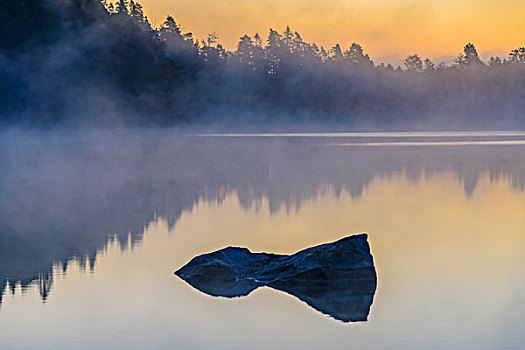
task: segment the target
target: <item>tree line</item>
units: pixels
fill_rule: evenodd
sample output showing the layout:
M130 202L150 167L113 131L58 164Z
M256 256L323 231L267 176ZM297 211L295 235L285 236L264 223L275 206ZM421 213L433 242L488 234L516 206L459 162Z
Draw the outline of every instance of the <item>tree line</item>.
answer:
M107 125L179 125L191 123L274 123L291 122L345 123L350 126L366 128L394 128L399 125L434 128L444 124L452 128L484 128L525 124L523 113L525 109L525 47L514 48L506 58L494 57L484 63L473 43L468 43L453 62L437 64L416 54L409 55L398 68L384 63L376 64L357 42L344 49L338 44L329 49L305 41L299 33L288 28L281 32L271 29L264 38L259 34L241 36L235 50L225 50L215 32L200 40L184 30L170 15L159 28L153 28L139 3L133 0L103 1L95 0L26 0L0 6L0 34L0 119L7 124L20 123L49 125L70 124Z
M168 54L177 54L178 50L184 50L192 52L206 62L221 60L228 61L233 64L248 66L254 70L259 70L269 75L277 74L280 61L290 61L283 64L293 64L300 66L310 63L342 62L356 64L368 64L380 68L394 70L392 64L382 63L376 66L360 44L353 43L344 52L339 43L327 50L322 46L304 41L299 32L291 30L289 26L281 33L270 28L267 37L263 40L259 33L255 33L253 37L246 34L240 38L235 51L226 51L218 41L219 37L216 32L208 34L207 38L199 40L194 39L191 32L183 33L181 28L170 14L159 29L152 28L139 3L132 0L119 0L114 4L110 2L103 0L104 7L110 15L126 15L147 27L152 33L155 38L165 44L168 49ZM399 66L395 69L416 72L451 69L462 69L472 66L481 66L496 67L515 64L525 64L525 47L521 47L511 50L507 58L493 57L487 62L482 61L474 44L468 43L450 65L443 61L437 65L428 58L423 58L417 54L409 55L403 62L403 67Z

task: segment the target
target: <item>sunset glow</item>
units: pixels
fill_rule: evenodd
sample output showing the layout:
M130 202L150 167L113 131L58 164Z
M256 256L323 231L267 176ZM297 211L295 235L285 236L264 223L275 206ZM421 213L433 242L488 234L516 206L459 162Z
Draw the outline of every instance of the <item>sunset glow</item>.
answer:
M453 59L467 42L475 43L483 57L498 55L505 58L510 50L524 44L525 29L517 24L525 12L525 2L512 0L447 0L439 1L417 0L310 0L306 1L292 0L283 1L271 0L252 1L248 0L227 0L216 2L201 0L142 0L145 10L151 22L159 26L169 13L186 29L202 39L210 32L218 32L222 43L229 49L235 48L238 38L244 34L252 35L257 31L265 38L269 28L281 31L288 25L294 30L299 31L306 40L329 48L339 42L345 48L354 42L360 43L375 61L397 62L414 53L439 61Z
M104 350L127 349L241 350L298 349L480 350L523 349L525 316L525 234L525 0L0 0L0 349Z

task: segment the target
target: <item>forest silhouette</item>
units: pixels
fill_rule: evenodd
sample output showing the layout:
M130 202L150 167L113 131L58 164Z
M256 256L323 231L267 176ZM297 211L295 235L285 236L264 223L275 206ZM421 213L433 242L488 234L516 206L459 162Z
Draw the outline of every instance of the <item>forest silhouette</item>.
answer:
M408 56L400 67L374 63L360 44L354 43L347 48L336 45L328 49L306 41L288 26L283 32L270 29L267 35L242 35L235 50L229 51L222 46L215 32L200 40L184 30L170 15L159 28L153 28L139 3L132 0L119 0L114 3L96 0L3 1L0 5L0 122L5 125L42 126L163 126L212 125L235 127L259 125L344 125L357 129L503 129L525 127L525 106L525 47L513 49L506 58L493 57L487 62L482 61L474 44L468 43L452 63L433 62L416 54Z

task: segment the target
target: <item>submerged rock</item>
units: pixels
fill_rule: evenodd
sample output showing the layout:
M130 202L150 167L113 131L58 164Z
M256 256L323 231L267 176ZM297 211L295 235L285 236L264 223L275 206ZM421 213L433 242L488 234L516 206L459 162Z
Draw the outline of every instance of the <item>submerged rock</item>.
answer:
M229 247L193 258L190 262L175 272L175 274L200 291L210 295L230 298L244 296L260 286L267 286L294 295L315 309L344 322L366 321L375 293L377 282L375 269L366 234L362 234L347 237L332 243L324 244L303 250L291 255L280 255L264 253L252 253L246 248Z

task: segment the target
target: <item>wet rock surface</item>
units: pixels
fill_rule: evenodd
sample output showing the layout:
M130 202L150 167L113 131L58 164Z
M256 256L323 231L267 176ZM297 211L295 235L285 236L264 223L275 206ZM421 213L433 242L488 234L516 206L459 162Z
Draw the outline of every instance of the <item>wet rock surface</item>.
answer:
M210 295L230 298L246 296L258 287L266 286L283 291L298 298L320 312L327 314L340 321L349 322L366 321L373 301L377 283L376 273L366 233L343 238L337 241L305 249L291 255L282 255L263 253L253 253L245 248L230 247L196 257L174 273L199 291Z

